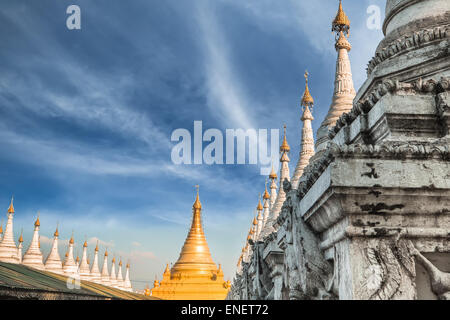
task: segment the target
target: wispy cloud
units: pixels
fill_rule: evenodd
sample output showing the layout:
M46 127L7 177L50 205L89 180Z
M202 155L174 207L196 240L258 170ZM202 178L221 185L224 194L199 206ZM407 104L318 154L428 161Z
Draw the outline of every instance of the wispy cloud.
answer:
M245 93L245 86L240 80L233 64L233 59L230 53L229 44L222 31L217 19L214 6L211 1L199 1L197 4L197 16L202 34L201 38L204 46L205 62L204 66L207 80L208 105L215 114L220 114L226 124L231 125L231 127L252 128L254 125L250 119L249 101Z

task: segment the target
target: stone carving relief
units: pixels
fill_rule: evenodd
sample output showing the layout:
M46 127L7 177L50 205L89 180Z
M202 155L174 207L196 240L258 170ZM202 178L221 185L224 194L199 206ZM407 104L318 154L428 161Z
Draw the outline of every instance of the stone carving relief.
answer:
M397 241L395 240L376 240L368 241L368 245L364 252L365 271L361 278L358 288L357 295L358 299L371 300L388 300L402 297L401 286L405 286L414 293L415 266L413 253L415 249L411 241L402 239Z
M367 69L367 74L370 75L376 66L385 60L395 55L408 50L412 48L422 46L433 41L438 40L442 40L450 37L450 25L446 25L430 29L421 30L413 34L407 35L390 43L390 44L383 48L377 51L374 57L369 61Z
M433 292L439 299L444 300L450 300L450 273L441 271L435 266L425 257L416 249L414 249L413 253L416 258L417 262L421 264L427 271L430 278L431 286Z

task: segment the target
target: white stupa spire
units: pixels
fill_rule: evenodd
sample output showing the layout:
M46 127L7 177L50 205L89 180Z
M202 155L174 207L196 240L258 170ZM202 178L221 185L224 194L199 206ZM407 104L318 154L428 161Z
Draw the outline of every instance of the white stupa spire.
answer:
M113 256L112 263L110 275L110 286L115 287L117 286L117 277L115 269L115 264L116 260Z
M300 179L304 172L305 167L308 165L311 158L315 153L313 132L311 123L314 119L311 112L314 104L314 100L310 94L308 86L308 73L306 70L305 74L305 78L306 82L305 87L305 91L303 95L301 103L303 110L302 118L301 119L303 123L301 143L301 148L298 161L291 181L293 189L297 189Z
M262 230L264 217L263 218L262 210L263 212L263 207L261 203L261 193L259 196L259 199L257 207L257 218L256 216L257 223L256 227L255 240L259 240L259 236ZM267 189L266 187L266 191L267 193Z
M266 182L266 186L265 191L263 195L264 204L263 207L263 219L262 224L261 231L259 235L259 239L263 238L261 236L261 234L263 229L266 223L270 213L270 202L271 194L270 196L267 190L267 180Z
M116 287L122 289L123 289L124 283L122 271L122 259L120 258L118 270L117 274L116 283Z
M273 206L275 203L277 196L277 184L276 182L278 178L277 174L274 169L273 164L272 166L272 170L269 176L270 182L271 180L270 189L270 194L269 209L272 210Z
M45 267L46 271L55 272L53 273L63 274L63 272L62 261L61 261L58 249L58 239L59 237L58 226L55 231L54 236L52 247L50 252L45 263Z
M350 111L353 106L353 100L356 94L354 87L352 76L350 60L348 54L352 47L345 36L349 37L350 22L342 8L342 3L340 3L338 13L332 24L332 29L336 34L336 39L335 48L337 52L336 70L334 84L334 90L331 104L327 115L317 132L316 151L320 154L325 150L329 139L328 136L328 131L334 126L341 115Z
M10 263L19 263L19 260L17 256L17 247L14 240L13 227L14 208L13 203L13 199L12 197L10 205L7 211L7 217L8 217L3 237L0 243L0 261Z
M101 277L98 264L98 253L99 249L98 244L98 240L97 243L95 250L93 263L91 269L91 281L95 282L100 283Z
M43 263L43 256L40 250L39 233L40 224L39 217L39 213L37 218L34 225L35 225L33 236L29 247L23 258L22 263L27 266L42 270L46 269Z
M126 268L126 273L123 288L124 286L124 290L131 292L132 291L132 287L131 282L129 276L130 265L131 264L127 263Z
M69 241L69 246L67 254L66 259L64 262L63 268L64 274L68 275L72 275L77 274L78 269L73 255L74 244L73 233Z
M88 245L86 239L83 245L83 251L80 265L79 266L78 271L80 275L81 280L91 280L91 275L87 258L87 249Z
M103 264L101 274L101 283L104 285L109 286L110 284L110 278L108 270L108 255L107 248L105 251Z

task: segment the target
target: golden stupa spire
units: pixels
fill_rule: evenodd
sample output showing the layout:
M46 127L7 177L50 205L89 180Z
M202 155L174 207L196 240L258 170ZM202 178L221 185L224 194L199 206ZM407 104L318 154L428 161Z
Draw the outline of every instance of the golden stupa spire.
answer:
M172 268L172 274L191 273L203 273L208 274L216 269L215 264L212 259L208 245L205 236L202 224L201 213L202 206L199 197L199 186L196 185L197 192L196 199L193 205L193 215L191 227L181 251L179 258Z
M22 227L21 232L18 242L19 240L19 243L23 243L23 229Z
M74 242L73 233L74 233L72 229L72 234L70 240L69 239L69 244L74 244Z
M14 210L13 202L14 198L13 195L11 199L10 206L8 208L8 213L12 213L16 212Z
M0 230L0 234L3 234L3 218L1 219Z
M97 253L99 250L98 244L99 246L99 240L97 240L97 242L95 250Z
M349 35L350 25L350 21L348 17L345 13L342 6L342 0L339 1L339 6L338 11L335 18L332 23L332 31L339 33L342 31L348 35Z
M283 142L280 148L280 152L288 152L290 151L290 147L287 142L286 131L286 125L284 125L284 133Z
M308 71L305 71L304 78L305 76L305 91L302 97L301 104L304 107L312 107L314 103L314 100L311 95L309 90L308 83L308 78L309 74Z

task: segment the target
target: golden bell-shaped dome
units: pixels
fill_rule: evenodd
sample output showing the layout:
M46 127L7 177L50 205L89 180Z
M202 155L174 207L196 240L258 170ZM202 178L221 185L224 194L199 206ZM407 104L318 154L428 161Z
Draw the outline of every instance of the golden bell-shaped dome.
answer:
M69 244L73 245L74 243L73 235L72 235L69 241Z
M13 200L13 196L11 199L10 206L8 208L8 213L12 213L16 212L14 211Z
M104 256L107 257L108 255L107 249L106 248Z
M339 6L338 11L335 18L332 23L332 31L338 32L343 31L347 33L349 32L350 26L350 21L348 17L345 13L342 6L342 1L340 0L339 2Z
M88 245L86 239L83 245L83 247L87 247Z
M54 233L54 237L59 237L58 227L57 227Z
M97 242L95 250L97 253L99 250L99 245L98 247L99 242L97 239Z
M287 142L286 133L286 125L284 125L284 133L283 142L280 148L280 152L288 152L290 151L290 147Z
M122 266L122 260L119 261L119 266Z
M195 202L193 206L193 214L191 226L186 239L180 253L180 255L177 261L172 268L171 273L172 275L176 274L180 275L183 274L187 276L191 273L194 274L210 274L211 272L216 270L216 266L212 259L210 251L207 243L202 224L201 213L201 204L199 198L199 191L197 185L197 193Z
M112 262L112 264L114 264L116 260L115 257L113 257Z

